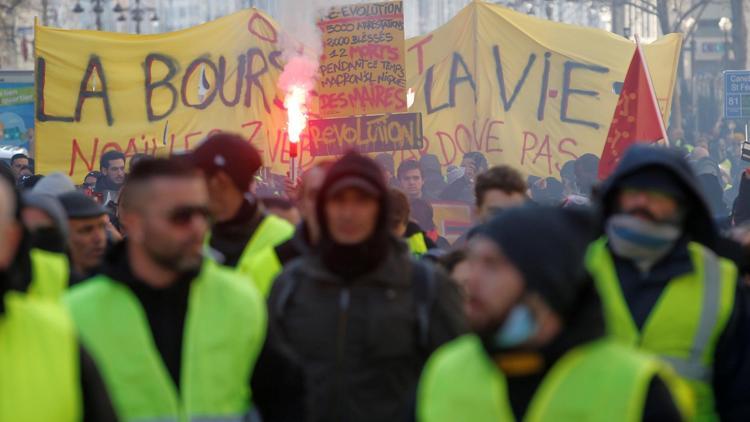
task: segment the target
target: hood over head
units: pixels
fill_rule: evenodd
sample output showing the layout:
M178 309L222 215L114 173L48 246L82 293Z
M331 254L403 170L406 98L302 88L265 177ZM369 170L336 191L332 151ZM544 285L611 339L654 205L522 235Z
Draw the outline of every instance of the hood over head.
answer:
M379 166L374 160L352 151L345 154L342 158L332 165L327 173L316 200L316 212L321 232L320 246L318 250L323 262L327 269L343 277L353 277L361 275L372 270L383 261L389 251L388 244L392 236L388 226L389 206L389 198L387 185ZM325 205L332 193L348 187L356 188L376 198L379 204L379 210L375 230L370 238L357 245L343 245L336 242L331 236L325 211Z
M675 186L679 187L682 198L680 206L685 207L686 215L684 231L690 239L710 247L714 245L717 235L717 230L702 190L700 182L693 172L687 160L678 152L664 147L645 145L634 145L627 152L613 174L605 180L600 191L601 209L604 221L617 212L616 200L618 194L626 182L637 180L637 183L649 183L655 186L662 186L666 189L670 189ZM645 180L643 175L648 175L652 180Z

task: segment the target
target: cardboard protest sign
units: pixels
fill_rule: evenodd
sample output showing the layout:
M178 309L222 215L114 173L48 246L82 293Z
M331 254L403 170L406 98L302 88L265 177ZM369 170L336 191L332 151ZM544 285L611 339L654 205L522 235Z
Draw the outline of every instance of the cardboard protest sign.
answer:
M406 78L404 52L404 25L403 6L400 0L387 2L360 4L332 7L318 23L323 35L324 54L321 60L319 85L318 89L320 114L324 116L345 116L406 111Z
M320 156L341 155L351 149L364 153L389 152L407 149L414 149L418 150L422 148L421 114L417 113L402 113L394 114L358 116L313 120L309 121L308 130L311 156Z

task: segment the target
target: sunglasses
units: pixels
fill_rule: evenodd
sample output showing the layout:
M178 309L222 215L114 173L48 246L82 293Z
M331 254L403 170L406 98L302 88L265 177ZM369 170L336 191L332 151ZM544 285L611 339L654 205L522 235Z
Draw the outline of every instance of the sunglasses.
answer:
M188 225L192 222L194 217L198 216L208 221L210 214L208 208L204 206L185 206L183 207L178 207L168 214L168 221L174 226L179 226L183 227Z

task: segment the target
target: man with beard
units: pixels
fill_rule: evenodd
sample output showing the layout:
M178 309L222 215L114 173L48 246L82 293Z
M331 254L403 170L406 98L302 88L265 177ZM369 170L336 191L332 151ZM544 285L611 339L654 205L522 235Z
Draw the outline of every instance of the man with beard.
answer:
M128 236L107 255L101 274L71 289L66 299L84 344L103 369L104 378L113 396L117 413L122 420L194 420L199 417L208 420L241 420L251 409L250 380L257 357L265 338L266 314L262 298L254 287L238 278L235 273L202 256L204 238L208 227L208 194L203 178L184 162L174 159L154 159L141 161L134 168L125 191L121 218L127 228Z
M103 154L100 160L100 164L101 176L96 183L94 188L95 192L105 194L110 191L114 192L118 192L121 188L125 181L125 155L121 152L112 150ZM112 196L117 196L113 194Z
M316 202L316 214L320 227L320 242L312 253L303 256L286 267L273 286L269 300L269 335L275 334L295 353L304 367L308 383L309 421L393 421L402 417L426 357L440 345L464 332L464 325L457 288L446 275L428 264L412 261L404 244L394 237L390 229L388 191L382 172L372 159L350 152L332 166L325 178Z
M433 354L425 367L418 390L416 416L418 421L579 421L680 421L690 416L690 392L665 364L606 338L600 299L584 267L584 254L592 231L586 216L567 210L527 206L508 210L476 229L476 234L469 242L466 313L475 334L463 336L444 345ZM686 391L684 412L682 398Z
M710 248L716 245L717 234L698 181L687 163L678 152L657 147L635 146L627 152L614 174L602 185L601 196L605 235L591 245L587 259L587 265L602 296L608 328L615 337L626 343L659 356L690 382L696 396L699 420L746 420L750 412L750 330L746 292L737 284L737 269L733 263L717 256Z

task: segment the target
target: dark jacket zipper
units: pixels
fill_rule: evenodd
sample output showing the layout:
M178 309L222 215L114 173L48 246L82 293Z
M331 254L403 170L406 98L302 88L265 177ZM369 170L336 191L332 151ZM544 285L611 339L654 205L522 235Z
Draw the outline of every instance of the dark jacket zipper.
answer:
M336 416L335 420L345 421L344 409L346 408L346 400L343 399L346 389L344 382L344 362L345 354L346 334L348 322L348 316L350 304L350 289L347 287L341 291L339 299L339 316L337 342L336 373L336 391L335 396Z

